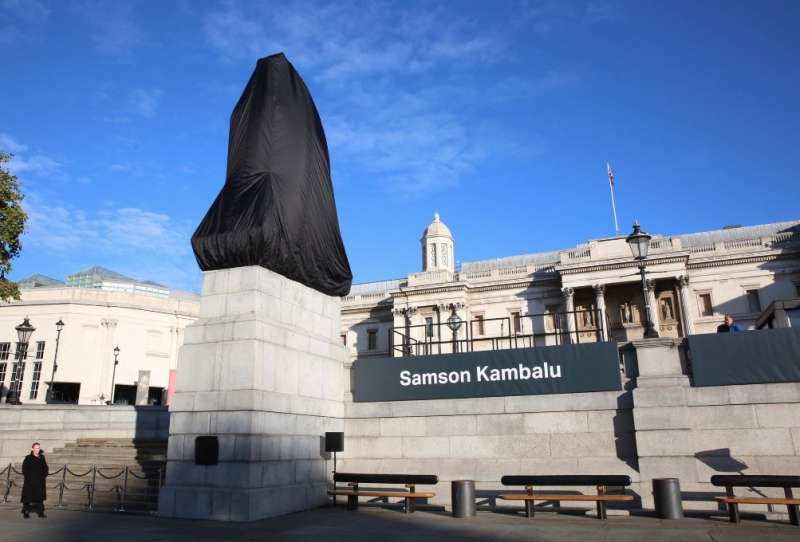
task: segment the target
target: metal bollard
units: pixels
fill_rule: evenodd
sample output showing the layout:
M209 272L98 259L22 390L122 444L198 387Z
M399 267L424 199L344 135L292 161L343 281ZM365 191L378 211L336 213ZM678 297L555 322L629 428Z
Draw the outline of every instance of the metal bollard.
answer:
M684 517L679 480L676 478L664 478L660 479L652 479L652 485L656 514L659 518L666 519L679 519Z
M475 482L472 480L457 480L451 482L451 492L452 516L458 518L464 518L476 515L475 492Z

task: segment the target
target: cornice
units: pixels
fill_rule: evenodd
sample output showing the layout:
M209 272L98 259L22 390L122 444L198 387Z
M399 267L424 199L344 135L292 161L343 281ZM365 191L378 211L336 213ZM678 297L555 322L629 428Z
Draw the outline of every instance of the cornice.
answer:
M606 263L585 264L567 267L557 267L556 271L562 275L572 275L590 272L616 270L614 269L639 268L639 262L628 260L618 260ZM686 263L689 258L689 252L672 255L648 258L645 262L648 266L675 263Z
M742 256L733 258L729 257L710 260L706 260L691 262L687 263L687 269L700 269L704 268L754 263L773 261L779 259L790 259L791 255L773 254L766 254L758 256Z

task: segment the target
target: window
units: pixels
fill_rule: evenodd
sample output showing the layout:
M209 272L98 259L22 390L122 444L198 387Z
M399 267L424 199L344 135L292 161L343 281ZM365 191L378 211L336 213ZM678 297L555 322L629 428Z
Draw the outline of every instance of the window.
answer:
M25 362L15 362L12 369L11 382L9 388L10 392L16 395L19 395L22 386L22 382L24 377L25 366Z
M435 243L430 244L430 261L431 267L436 267L437 265L437 248Z
M516 311L511 313L511 323L514 333L521 333L521 323L520 312Z
M484 335L485 331L484 322L484 316L482 315L476 315L475 318L477 333L477 335Z
M370 329L368 332L368 350L372 351L377 349L377 338L378 330L374 329Z
M749 312L754 313L760 313L762 309L759 297L758 289L750 289L746 291L746 295L748 303Z
M1 364L0 362L0 390L2 390L4 385L7 368L7 364L6 362L2 362Z
M347 335L345 334L341 334L342 345L345 346L347 346Z
M41 374L42 362L38 360L34 362L30 393L28 397L32 400L37 399L40 379ZM40 345L44 346L44 342L39 342ZM43 354L43 347L42 352ZM37 355L38 357L38 350Z
M434 332L433 319L432 317L426 317L425 320L425 334L426 338L431 338L434 336Z
M27 358L28 352L28 344L17 343L16 348L15 359L19 360L23 360Z
M37 346L35 359L40 360L44 359L45 347L45 341L37 341Z
M0 360L6 360L9 358L10 352L10 343L8 342L2 342L4 343L0 343Z
M714 316L713 307L710 293L698 293L698 299L699 311L701 316Z

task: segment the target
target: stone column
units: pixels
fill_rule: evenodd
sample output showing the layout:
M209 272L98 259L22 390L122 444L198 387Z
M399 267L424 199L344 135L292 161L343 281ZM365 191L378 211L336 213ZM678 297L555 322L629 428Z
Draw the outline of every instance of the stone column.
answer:
M646 280L648 301L650 308L650 320L652 323L655 330L660 333L660 319L655 292L655 281L650 279Z
M594 285L594 291L596 298L596 308L598 314L594 316L600 320L597 325L601 326L601 337L603 341L607 341L609 336L609 331L607 328L606 309L604 293L606 286L603 284Z
M681 480L682 491L690 491L696 489L698 477L691 439L691 428L688 403L690 390L688 377L683 374L680 352L681 339L665 338L632 341L631 346L636 352L637 373L636 386L633 390L633 411L641 486L642 507L652 509L654 505L650 487L652 478L676 477Z
M137 405L147 405L149 396L149 387L151 370L139 370L138 375L135 403Z
M690 313L691 309L689 289L689 277L686 275L681 275L678 279L680 302L680 310L684 334L686 336L694 334L693 318Z
M199 319L186 328L184 342L179 353L176 389L170 408L167 477L159 498L159 515L166 517L250 521L318 507L328 502L326 491L330 464L321 444L326 431L343 431L346 351L340 341L340 301L259 266L250 266L205 272ZM195 463L195 447L199 436L217 437L218 464L202 465Z
M568 341L573 344L577 342L576 329L576 323L574 311L574 289L569 287L561 289L564 300L566 324L568 335Z

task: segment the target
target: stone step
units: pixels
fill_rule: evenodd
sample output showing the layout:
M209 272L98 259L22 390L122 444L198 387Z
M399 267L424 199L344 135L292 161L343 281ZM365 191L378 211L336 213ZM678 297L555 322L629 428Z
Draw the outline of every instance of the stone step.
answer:
M55 465L70 464L74 463L79 464L113 464L134 465L144 463L161 463L166 462L166 455L138 456L112 456L108 455L102 456L88 456L85 454L72 453L68 454L64 453L47 457L48 464Z

